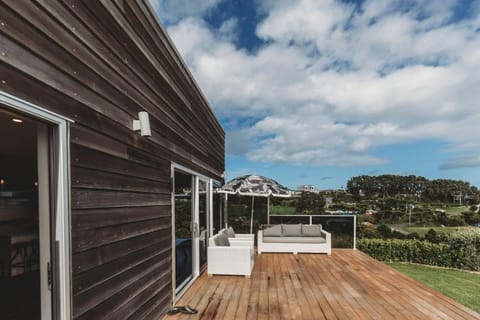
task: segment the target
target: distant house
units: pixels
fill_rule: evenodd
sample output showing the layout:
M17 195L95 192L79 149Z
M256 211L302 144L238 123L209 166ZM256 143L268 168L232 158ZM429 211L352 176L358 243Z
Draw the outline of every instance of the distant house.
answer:
M367 216L371 216L375 214L377 212L373 210L365 210L365 215Z
M220 200L212 194L212 187L223 182L225 166L225 132L147 0L120 1L5 1L0 3L1 40L0 77L0 276L12 280L0 282L1 297L0 319L160 319L206 266L206 239L221 225L213 212Z
M347 192L343 189L322 189L317 191L324 196L327 195L333 195L344 194Z
M305 192L319 193L319 190L313 185L302 185L298 187L296 191L299 193L304 192Z

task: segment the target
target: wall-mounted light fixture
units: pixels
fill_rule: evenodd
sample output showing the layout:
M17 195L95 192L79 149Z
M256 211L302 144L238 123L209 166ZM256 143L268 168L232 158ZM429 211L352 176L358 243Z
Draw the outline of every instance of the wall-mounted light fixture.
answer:
M143 111L138 113L139 119L137 120L133 120L133 130L136 131L140 131L141 136L151 136L151 132L148 113Z
M19 123L23 123L23 120L18 118L12 118L12 122Z

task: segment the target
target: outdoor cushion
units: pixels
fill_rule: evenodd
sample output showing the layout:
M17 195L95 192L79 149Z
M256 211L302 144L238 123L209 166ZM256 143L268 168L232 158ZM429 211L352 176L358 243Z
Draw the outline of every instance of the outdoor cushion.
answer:
M282 224L282 236L291 237L301 237L301 224L293 224L289 225L285 224Z
M322 225L302 225L302 236L307 237L317 237L321 236Z
M229 228L225 230L225 232L229 239L230 238L235 238L235 233L233 228L231 227L229 227Z
M263 242L266 243L326 243L326 239L322 237L291 237L293 236L287 237L267 237L263 236Z
M278 237L282 236L282 226L280 225L276 225L271 227L270 227L263 230L263 236L274 236Z
M219 234L213 239L216 246L230 246L230 244L228 238L228 237L225 232L223 232Z

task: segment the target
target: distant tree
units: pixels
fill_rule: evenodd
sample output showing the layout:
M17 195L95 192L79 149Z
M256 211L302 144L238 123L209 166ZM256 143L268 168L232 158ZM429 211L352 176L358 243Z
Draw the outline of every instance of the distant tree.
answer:
M382 237L387 238L391 238L392 236L392 231L390 227L382 224L383 225L378 226L377 229L377 230Z
M480 214L470 211L466 211L468 212L462 212L462 216L465 222L470 225L476 224L480 223Z
M412 232L414 233L409 233L407 236L407 238L412 239L419 239L420 237L418 233L416 232Z
M358 238L380 238L382 237L378 231L374 228L370 226L361 226L357 228L357 234Z
M413 221L414 219L417 223L422 224L425 222L425 215L423 211L423 210L414 209L414 211L412 215Z
M309 214L316 214L324 212L325 200L322 195L316 193L310 192L301 192L300 196L296 202L296 210L298 213Z
M434 229L429 229L429 230L425 235L425 240L429 241L433 243L437 243L441 240L440 239L437 233Z
M465 220L460 216L447 216L446 224L445 225L454 227L457 226L465 226L466 224Z
M437 223L442 225L446 225L447 217L446 213L443 211L435 211L432 213L433 221L437 222Z
M380 197L384 198L401 196L411 200L418 201L422 199L430 201L439 201L443 203L452 203L454 200L454 194L462 194L462 204L474 204L480 202L480 191L474 186L472 186L467 182L459 180L441 179L429 180L423 177L411 175L407 176L391 175L387 174L378 176L369 176L365 175L353 177L347 182L347 192L355 196L362 194L368 197Z

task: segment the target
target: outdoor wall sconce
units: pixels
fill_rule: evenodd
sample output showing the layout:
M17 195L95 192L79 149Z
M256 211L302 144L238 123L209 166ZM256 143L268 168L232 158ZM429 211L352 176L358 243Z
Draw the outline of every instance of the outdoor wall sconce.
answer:
M149 116L147 112L141 112L138 113L139 120L133 120L133 130L136 131L140 131L141 136L151 136L151 131L150 127Z

